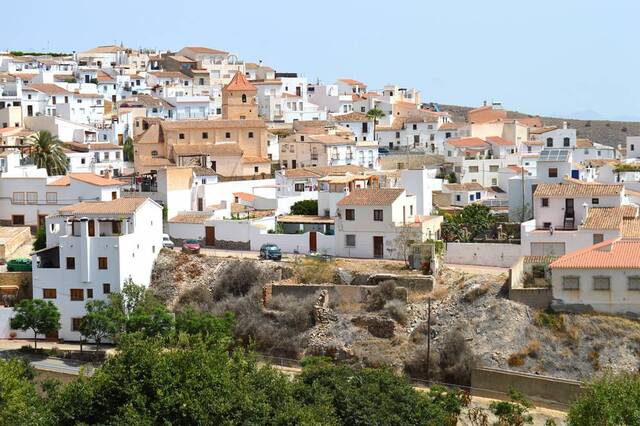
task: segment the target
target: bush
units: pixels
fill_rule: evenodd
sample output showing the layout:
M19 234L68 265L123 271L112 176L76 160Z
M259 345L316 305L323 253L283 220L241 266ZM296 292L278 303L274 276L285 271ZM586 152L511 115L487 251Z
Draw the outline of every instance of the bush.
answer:
M290 210L290 214L295 215L307 215L318 216L318 200L302 200L296 202L292 205Z
M395 299L387 302L384 307L385 310L394 320L403 325L407 325L408 315L406 307L406 304L399 300Z
M618 375L606 375L589 382L575 401L571 404L567 420L567 424L572 426L577 425L595 426L604 425L635 425L640 424L640 375L627 373Z
M259 268L256 262L249 260L243 260L238 262L230 262L218 277L213 292L213 296L214 300L221 300L226 297L230 296L239 297L247 295L254 286L261 286L265 284L267 280L262 272Z
M374 288L368 294L365 301L367 310L370 311L378 311L384 308L387 302L397 298L396 287L395 281L391 280L386 280L381 282Z
M214 301L210 290L203 286L197 286L183 292L178 299L174 310L177 312L181 312L188 308L193 308L199 311L211 311L215 302Z
M534 320L534 324L540 327L544 327L557 332L566 332L566 326L563 315L549 311L539 311L535 313Z
M511 401L496 401L491 403L489 407L490 410L498 419L497 425L521 426L527 424L533 424L533 417L528 413L528 409L533 405L519 392L513 389L509 393Z
M473 354L465 338L459 330L454 330L445 335L440 346L435 342L432 341L430 359L427 359L427 345L425 344L418 348L414 355L405 365L405 370L411 377L426 380L432 380L464 386L470 385L471 377L471 371L475 362ZM429 363L429 377L427 377L427 363Z

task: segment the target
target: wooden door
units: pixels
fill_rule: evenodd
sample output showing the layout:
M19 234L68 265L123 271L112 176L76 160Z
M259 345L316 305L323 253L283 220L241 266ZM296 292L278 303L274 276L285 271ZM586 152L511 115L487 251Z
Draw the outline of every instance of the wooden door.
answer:
M206 226L208 227L205 227L205 245L210 246L215 246L215 227L210 226Z
M197 210L199 211L203 211L203 198L199 197L197 200Z
M384 248L383 237L381 236L374 236L373 239L373 254L374 258L383 258L384 252Z
M309 243L310 251L312 252L316 252L317 250L317 235L315 231L311 231L309 234Z
M88 232L91 237L95 236L95 221L93 220L89 220L88 225Z

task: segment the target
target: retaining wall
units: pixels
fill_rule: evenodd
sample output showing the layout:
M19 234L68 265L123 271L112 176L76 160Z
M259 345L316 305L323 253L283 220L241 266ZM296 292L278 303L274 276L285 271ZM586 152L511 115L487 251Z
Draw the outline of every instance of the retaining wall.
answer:
M271 296L274 297L279 295L284 296L291 296L302 299L313 295L322 290L327 290L329 293L329 298L330 302L347 303L362 303L365 299L369 291L376 287L374 286L352 285L340 285L322 284L318 285L312 284L273 284L271 287ZM408 293L405 288L397 287L396 298L407 302L408 297Z
M556 408L560 406L565 408L580 394L582 382L571 380L531 374L482 367L484 368L473 368L471 380L472 395L494 398L498 397L502 398L509 393L509 389L516 389L532 400L538 405L544 405Z
M450 243L445 244L445 263L485 266L504 267L511 267L521 257L521 246L516 244L500 243Z

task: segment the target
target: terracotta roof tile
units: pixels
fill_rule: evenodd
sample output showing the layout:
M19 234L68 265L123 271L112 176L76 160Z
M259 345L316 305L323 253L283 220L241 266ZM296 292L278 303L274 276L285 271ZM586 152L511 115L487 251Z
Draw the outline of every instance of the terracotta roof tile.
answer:
M624 209L621 207L606 207L602 208L593 208L589 209L587 217L582 227L583 228L593 230L617 230L621 229L623 218L623 213Z
M357 112L350 112L352 113L340 114L331 114L333 119L338 122L367 122L374 121L368 117L365 113Z
M73 179L86 183L93 185L100 186L116 186L123 185L123 182L115 179L107 178L91 173L68 173L67 175L63 176L58 179L47 184L47 186L69 186L71 182L71 179Z
M23 89L25 90L32 89L50 96L53 95L73 95L74 93L67 90L55 84L47 83L33 83Z
M202 224L212 216L212 212L186 212L184 213L180 213L168 220L169 223L175 223L198 224Z
M620 194L623 190L623 184L606 184L586 183L582 184L564 183L542 183L537 186L533 197L579 197L602 196L615 196Z
M361 189L355 190L340 200L336 205L358 205L362 206L367 205L391 205L405 190L401 188L381 188L379 189Z
M627 219L623 221L622 228L622 236L626 238L640 238L640 219L636 218L637 219Z
M479 138L475 137L466 137L468 138L448 139L443 142L455 147L465 148L463 147L484 148L488 148L489 145L483 140Z
M467 183L459 183L443 184L443 188L449 191L481 191L486 189L483 186L476 182L469 182Z
M551 269L640 269L640 239L617 238L599 243L592 246L566 254L550 264Z
M235 197L242 200L247 201L254 201L256 197L255 195L249 193L243 192L234 192L233 195Z
M125 198L119 198L115 200L107 201L88 201L82 202L61 208L58 212L62 215L72 215L76 216L85 215L92 215L111 214L115 215L122 214L126 215L134 213L141 205L147 201L152 201L148 198L139 198L127 197Z
M463 126L461 125L456 123L450 122L446 122L448 123L444 123L437 129L440 130L456 130Z
M345 78L341 78L337 81L343 82L343 83L348 85L353 86L367 87L367 85L359 81L353 79Z
M499 136L488 136L487 138L486 136L486 141L500 146L511 146L515 145L513 141L510 141L503 138Z
M230 91L255 91L257 90L256 86L249 82L242 72L237 71L231 81L225 86L223 90Z

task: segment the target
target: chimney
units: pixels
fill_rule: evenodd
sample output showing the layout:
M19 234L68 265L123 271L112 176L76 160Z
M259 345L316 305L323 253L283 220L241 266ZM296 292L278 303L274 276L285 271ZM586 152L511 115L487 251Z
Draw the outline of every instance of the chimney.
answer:
M79 258L80 262L80 274L81 282L90 282L91 278L90 270L91 254L91 246L89 236L89 219L86 217L82 217L80 220L80 254Z
M483 102L483 106L487 106L487 102L485 99Z
M566 121L563 121L563 129L567 129L568 127L566 126L568 126Z
M112 173L111 169L106 169L104 173L104 178L109 179L113 178L112 177Z
M584 217L582 221L582 225L585 222L588 216L589 211L589 207L587 203L586 202L582 205L584 209Z

